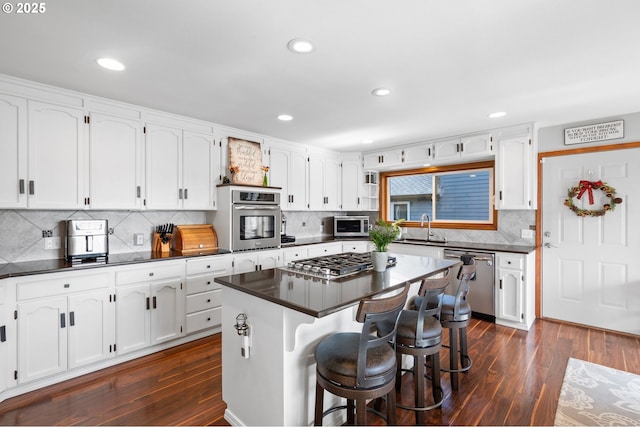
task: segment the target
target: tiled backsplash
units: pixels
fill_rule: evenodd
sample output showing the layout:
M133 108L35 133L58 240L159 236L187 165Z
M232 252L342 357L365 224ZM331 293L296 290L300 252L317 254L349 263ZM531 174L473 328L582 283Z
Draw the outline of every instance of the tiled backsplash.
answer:
M0 210L0 263L64 258L64 236L65 230L63 222L69 219L107 219L109 228L113 228L113 234L109 236L109 253L147 252L151 251L151 237L155 226L167 223L182 224L201 224L205 222L206 216L205 212L193 211L48 211L26 210ZM61 249L45 249L44 240L42 230L51 230L54 238L59 238ZM141 246L134 246L134 233L143 233L145 243Z
M107 219L113 234L109 236L109 253L147 252L151 250L151 237L155 226L167 223L182 224L202 224L206 222L206 212L202 211L47 211L25 210L0 210L0 263L30 261L34 260L64 258L64 231L63 222L68 219ZM530 225L535 224L535 211L499 211L499 227L497 231L462 230L454 229L431 229L434 233L451 241L497 243L501 244L530 245L534 243L533 239L524 239L520 237L522 229L528 229ZM318 212L297 211L284 213L287 219L287 234L300 238L333 235L333 216L346 214L342 212ZM42 230L52 230L54 238L59 238L61 249L45 249ZM423 237L427 234L425 229L406 228L405 235L411 237ZM143 233L145 243L141 246L134 246L134 233ZM377 212L347 212L356 215L369 215L372 223L377 219Z

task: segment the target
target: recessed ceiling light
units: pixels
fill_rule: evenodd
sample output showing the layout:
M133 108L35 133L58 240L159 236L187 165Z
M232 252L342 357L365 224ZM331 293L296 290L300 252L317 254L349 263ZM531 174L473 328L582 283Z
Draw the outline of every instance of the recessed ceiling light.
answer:
M295 53L308 53L313 52L314 48L313 44L309 41L304 39L294 39L288 42L287 46L289 50Z
M386 96L390 94L392 92L388 89L384 88L377 88L372 91L372 95L377 96Z
M505 116L507 114L504 112L496 112L489 114L489 117L492 118L497 118Z
M277 118L282 121L290 121L294 118L290 115L284 114L282 114L277 117Z
M369 139L366 139L362 140L362 143L365 144L369 144L373 143L373 140Z
M99 58L98 60L97 58L97 63L101 66L107 69L116 71L120 71L125 69L125 66L123 64L116 60L111 58Z

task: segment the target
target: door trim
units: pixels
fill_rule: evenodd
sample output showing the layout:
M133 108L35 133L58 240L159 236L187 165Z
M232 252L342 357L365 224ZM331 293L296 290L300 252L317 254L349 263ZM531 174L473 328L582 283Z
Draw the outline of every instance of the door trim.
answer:
M537 199L536 222L535 244L536 250L536 261L535 272L536 276L535 291L535 316L538 318L543 318L541 312L542 266L542 251L540 250L542 243L542 227L543 187L542 189L543 175L542 162L544 158L599 152L629 149L640 148L640 141L636 142L632 142L570 149L542 152L538 152L537 175Z

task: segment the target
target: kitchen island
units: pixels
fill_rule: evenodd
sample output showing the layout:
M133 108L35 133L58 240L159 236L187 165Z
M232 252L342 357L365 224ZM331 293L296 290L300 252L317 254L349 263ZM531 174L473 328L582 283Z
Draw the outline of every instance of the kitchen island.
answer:
M227 405L224 418L233 425L313 425L315 382L315 368L314 351L317 344L326 336L337 331L361 331L361 325L354 321L359 300L402 288L406 284L411 284L410 296L416 293L421 279L438 274L460 261L395 254L397 264L380 273L365 271L342 278L328 280L278 269L272 269L215 278L222 285L222 353L223 399ZM239 314L245 314L248 327L248 336L246 340L235 331L236 319ZM335 412L324 423L335 425L341 421L342 412ZM325 407L333 406L339 401L337 397L325 394ZM243 341L249 345L249 349L242 354Z

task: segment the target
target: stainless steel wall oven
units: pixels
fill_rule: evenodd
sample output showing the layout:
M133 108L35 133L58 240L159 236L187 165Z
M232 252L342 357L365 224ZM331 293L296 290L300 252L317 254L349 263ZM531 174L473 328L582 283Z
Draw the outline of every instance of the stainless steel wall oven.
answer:
M280 193L238 190L233 190L231 196L231 219L232 235L230 251L239 251L275 247L279 247L281 242L280 237L281 220Z

